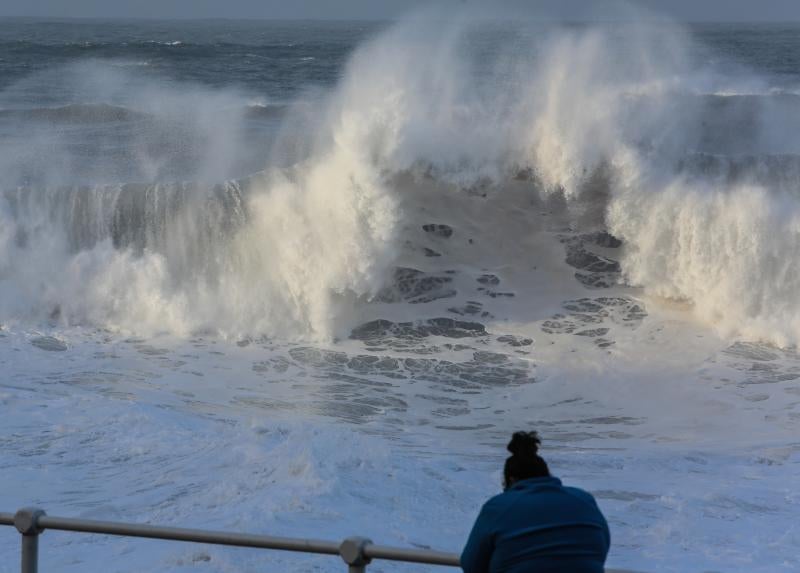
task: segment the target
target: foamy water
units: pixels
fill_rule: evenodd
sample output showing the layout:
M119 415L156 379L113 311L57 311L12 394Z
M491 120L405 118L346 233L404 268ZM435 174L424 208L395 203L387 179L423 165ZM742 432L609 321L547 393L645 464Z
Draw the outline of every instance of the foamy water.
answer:
M284 53L292 42L243 39L241 50L278 61L301 58L319 83L285 100L252 93L253 87L220 84L221 70L186 80L165 63L179 50L236 50L200 29L132 44L132 55L162 62L143 71L82 58L24 77L0 92L3 201L0 205L0 397L2 438L0 509L39 505L56 514L337 539L357 532L381 543L459 551L482 501L498 491L504 444L514 429L538 429L554 474L595 494L612 527L611 566L658 571L789 571L797 568L800 361L798 357L796 112L800 102L782 82L735 59L721 67L691 32L672 25L504 27L465 17L443 23L428 13L365 35L357 26L318 31L339 39L327 65L324 52ZM337 559L45 532L42 567L73 571L114 570L341 570ZM61 81L77 101L25 103L32 86ZM15 554L18 537L12 529L0 532L2 551ZM116 43L97 43L117 63ZM378 570L405 569L402 565L375 564ZM273 32L303 39L302 30ZM342 46L354 47L341 67Z

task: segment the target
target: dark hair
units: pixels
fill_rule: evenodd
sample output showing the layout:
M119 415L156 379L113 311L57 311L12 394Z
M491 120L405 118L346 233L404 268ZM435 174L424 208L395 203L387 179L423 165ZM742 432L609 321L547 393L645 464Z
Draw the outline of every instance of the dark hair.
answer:
M542 443L536 432L528 432L520 431L514 433L507 447L508 451L513 454L505 460L503 489L508 489L513 482L536 477L546 477L550 476L547 464L538 454L538 447Z

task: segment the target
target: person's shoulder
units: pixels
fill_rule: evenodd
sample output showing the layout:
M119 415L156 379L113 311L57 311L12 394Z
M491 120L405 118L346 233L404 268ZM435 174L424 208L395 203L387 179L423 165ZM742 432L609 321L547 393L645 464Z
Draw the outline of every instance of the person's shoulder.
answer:
M504 511L508 507L513 504L511 492L506 491L493 496L484 503L482 510L487 513L496 513Z
M586 491L582 489L576 487L568 486L563 486L564 491L577 498L590 503L596 506L597 504L595 499L593 495Z
M495 531L504 527L503 523L505 518L509 511L513 511L515 498L512 492L503 492L488 499L483 505L479 514L478 521L481 525L481 528L487 531Z

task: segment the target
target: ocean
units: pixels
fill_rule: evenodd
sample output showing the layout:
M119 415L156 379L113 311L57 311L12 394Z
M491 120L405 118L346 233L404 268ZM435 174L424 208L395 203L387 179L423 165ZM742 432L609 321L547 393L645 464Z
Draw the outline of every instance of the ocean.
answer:
M682 24L649 18L595 24L557 23L430 11L394 22L0 20L0 484L0 512L35 504L57 515L329 539L361 534L383 544L459 552L482 503L500 490L505 445L515 429L538 430L552 473L593 493L612 526L609 566L647 571L794 571L800 568L800 265L800 25ZM337 558L47 531L41 539L42 571L341 571ZM0 528L0 553L16 557L20 540L14 528ZM373 563L374 571L420 570L400 564ZM0 571L17 570L10 557Z

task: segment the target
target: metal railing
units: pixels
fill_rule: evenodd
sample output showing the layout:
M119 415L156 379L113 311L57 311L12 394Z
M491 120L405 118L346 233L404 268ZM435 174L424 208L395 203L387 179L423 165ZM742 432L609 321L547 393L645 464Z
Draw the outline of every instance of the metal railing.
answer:
M365 573L367 565L374 559L459 567L459 555L429 550L409 549L377 545L365 537L350 537L340 543L324 540L278 537L261 535L126 523L50 516L39 508L24 508L14 513L0 513L0 525L15 526L22 538L21 557L21 573L37 573L39 536L46 529L191 542L331 555L339 555L348 566L349 573ZM632 573L619 570L607 569L605 573Z

